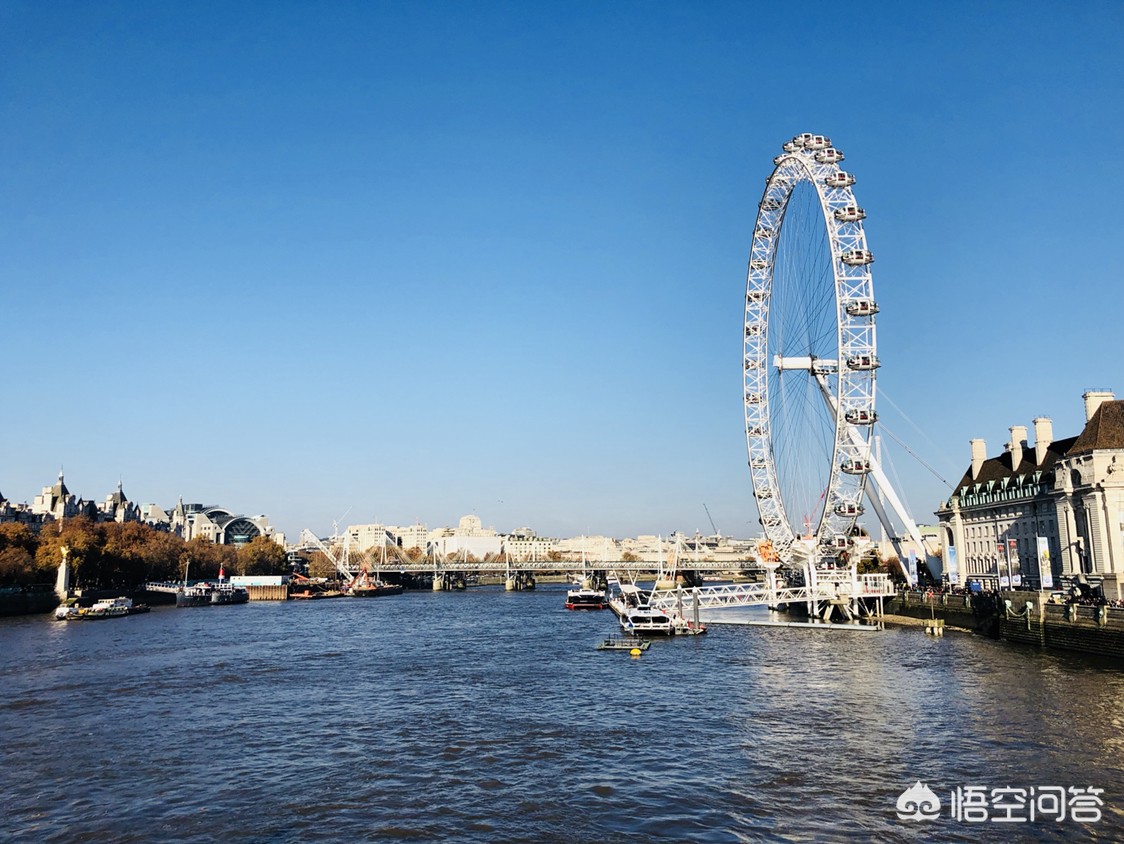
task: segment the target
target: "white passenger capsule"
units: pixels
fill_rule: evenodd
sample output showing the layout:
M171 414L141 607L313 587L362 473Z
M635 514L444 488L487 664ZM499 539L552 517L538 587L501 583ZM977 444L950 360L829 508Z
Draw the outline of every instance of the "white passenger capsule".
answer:
M871 469L869 461L863 460L859 458L850 458L843 461L840 468L845 474L859 475L869 473Z
M824 180L825 185L832 188L846 188L854 185L856 180L853 175L844 171L840 171L827 176Z
M846 222L857 222L865 219L866 215L863 208L855 206L846 206L841 208L835 209L834 216L837 221Z
M834 164L844 160L844 155L841 151L831 147L827 147L816 152L815 159L818 163L825 164Z
M875 355L863 354L861 355L852 355L847 358L847 365L851 370L860 371L865 371L877 369L881 364Z
M879 312L879 308L877 304L874 300L865 298L850 300L845 307L846 313L851 316L860 317L873 316Z
M870 425L877 421L877 412L867 409L852 409L845 412L844 417L847 423L855 425Z
M869 264L874 261L873 253L868 250L855 249L842 252L839 259L845 264L852 266L860 266Z
M832 145L829 139L821 135L813 135L809 140L805 141L804 147L809 150L816 151L823 150L828 148Z

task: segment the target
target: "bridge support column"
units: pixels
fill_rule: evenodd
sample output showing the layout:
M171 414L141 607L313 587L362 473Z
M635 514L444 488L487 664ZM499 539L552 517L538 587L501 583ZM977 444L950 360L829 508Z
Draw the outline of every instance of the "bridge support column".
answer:
M516 571L508 574L505 584L506 591L529 591L534 589L536 584L534 577L530 572L522 571Z

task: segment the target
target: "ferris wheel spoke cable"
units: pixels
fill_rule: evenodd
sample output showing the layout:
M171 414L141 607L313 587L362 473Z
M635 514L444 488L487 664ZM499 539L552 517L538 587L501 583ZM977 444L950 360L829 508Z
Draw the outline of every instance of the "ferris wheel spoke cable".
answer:
M953 485L945 478L938 473L932 466L912 450L904 441L894 434L892 430L888 428L884 422L880 421L879 426L879 432L888 436L898 445L946 486L951 490L954 489Z
M944 455L940 448L926 432L916 424L894 400L884 387L880 387L879 395L889 403L907 423L931 445L936 453ZM915 454L912 450L897 438L890 434L892 438L917 460L947 485L947 481L943 478L921 458ZM945 462L955 470L956 469L946 457ZM886 430L884 423L880 421L880 430Z
M823 469L830 457L834 443L833 432L825 423L823 411L824 403L818 387L804 372L786 373L778 422L777 440L785 446L782 450L784 456L778 467L785 493L784 498L793 504L801 516L808 515L813 504L822 501L826 486L826 477Z
M885 452L885 462L888 462L895 482L897 485L897 489L902 490L903 488L895 466L893 462L892 457L889 452ZM912 508L903 491L901 495L902 500L908 512L912 512Z

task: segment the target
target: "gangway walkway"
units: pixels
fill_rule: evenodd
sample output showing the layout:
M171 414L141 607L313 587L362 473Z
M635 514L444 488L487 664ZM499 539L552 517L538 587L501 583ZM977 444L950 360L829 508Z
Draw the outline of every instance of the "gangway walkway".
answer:
M772 578L764 583L729 584L699 587L690 589L660 590L653 593L648 604L654 608L685 613L693 611L697 600L699 610L735 607L772 606L795 603L851 601L861 598L881 598L894 596L896 592L888 575L883 574L859 575L852 578L848 572L839 572L829 575L819 571L814 583L795 587L777 586Z

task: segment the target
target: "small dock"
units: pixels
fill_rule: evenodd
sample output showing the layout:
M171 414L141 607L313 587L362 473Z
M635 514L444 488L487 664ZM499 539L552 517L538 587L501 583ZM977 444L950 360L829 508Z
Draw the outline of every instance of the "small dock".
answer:
M881 629L881 625L846 622L800 621L787 621L755 619L715 618L709 618L707 624L724 624L744 626L790 628L807 628L853 632L876 632Z

